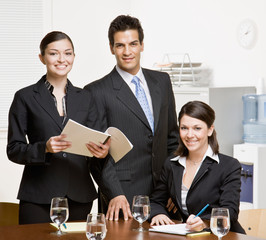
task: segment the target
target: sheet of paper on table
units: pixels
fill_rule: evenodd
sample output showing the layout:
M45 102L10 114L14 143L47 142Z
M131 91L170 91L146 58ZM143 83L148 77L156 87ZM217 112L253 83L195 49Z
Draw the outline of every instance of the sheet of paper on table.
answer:
M67 222L66 224L65 222L66 228L62 225L61 226L61 230L64 232L85 232L86 230L86 222ZM49 223L56 228L58 228L57 224L53 223Z
M168 225L152 226L153 227L149 229L149 231L165 233L175 234L182 235L186 235L195 231L191 231L186 228L186 223L183 224L176 224Z

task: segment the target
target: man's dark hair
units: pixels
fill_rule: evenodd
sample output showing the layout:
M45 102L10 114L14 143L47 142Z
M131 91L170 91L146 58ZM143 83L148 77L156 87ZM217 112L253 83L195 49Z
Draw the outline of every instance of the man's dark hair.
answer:
M142 44L144 37L144 35L142 27L140 22L137 18L129 16L130 15L121 15L117 17L111 22L108 33L109 43L110 41L111 46L114 46L114 35L116 32L130 30L137 30L138 32L138 33L140 44Z

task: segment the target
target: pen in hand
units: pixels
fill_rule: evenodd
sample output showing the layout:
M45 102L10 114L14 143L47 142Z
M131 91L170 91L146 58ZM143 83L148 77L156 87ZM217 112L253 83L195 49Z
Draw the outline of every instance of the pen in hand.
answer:
M206 204L206 206L201 209L199 213L198 211L198 214L193 217L195 218L201 215L206 209L209 205L210 204Z
M206 226L204 222L203 223L202 219L194 219L196 218L202 214L207 208L210 205L208 204L204 207L193 217L193 215L190 215L187 221L186 220L187 226L187 228L192 231L196 231L199 232L203 230Z

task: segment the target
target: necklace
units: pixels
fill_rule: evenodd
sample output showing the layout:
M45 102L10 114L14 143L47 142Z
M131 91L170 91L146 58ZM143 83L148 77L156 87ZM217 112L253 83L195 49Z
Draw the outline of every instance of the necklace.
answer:
M195 166L196 164L197 166L197 164L202 162L202 160L198 161L195 161L191 160L188 156L187 158L189 161L190 162Z

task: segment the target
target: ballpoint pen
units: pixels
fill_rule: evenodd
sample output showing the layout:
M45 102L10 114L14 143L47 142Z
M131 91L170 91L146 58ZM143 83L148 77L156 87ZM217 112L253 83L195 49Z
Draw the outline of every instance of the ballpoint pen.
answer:
M209 205L210 204L206 204L206 206L201 209L199 213L198 211L198 214L193 217L195 218L201 215L206 209Z

